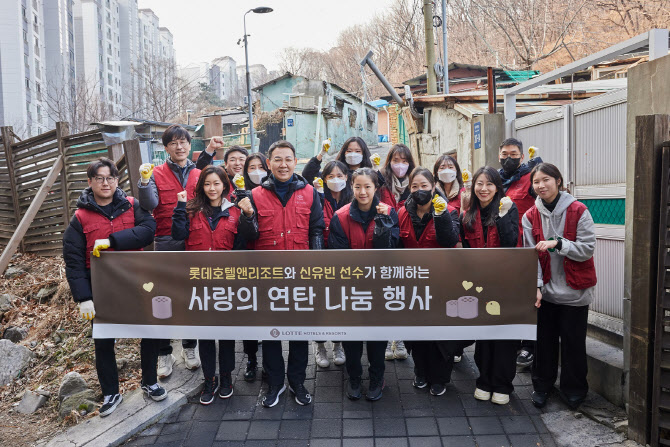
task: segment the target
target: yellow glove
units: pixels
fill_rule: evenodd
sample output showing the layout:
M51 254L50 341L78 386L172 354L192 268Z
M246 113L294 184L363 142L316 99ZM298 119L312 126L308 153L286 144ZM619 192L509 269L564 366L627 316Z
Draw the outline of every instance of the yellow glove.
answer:
M499 207L499 216L501 217L505 216L511 207L513 203L511 199L506 196L501 199Z
M470 181L471 174L469 170L465 169L462 172L462 176L463 182L467 183L468 182Z
M537 154L538 150L536 147L532 146L530 146L528 150L529 151L529 155L530 159L531 159L535 158L536 154Z
M89 321L94 319L96 314L94 305L92 299L87 301L79 302L78 306L79 312L83 320L89 320Z
M434 213L437 217L438 216L442 215L447 208L447 203L445 199L437 194L436 193L432 201L434 209Z
M313 182L314 189L315 187L317 191L317 192L322 193L324 192L323 184L323 180L321 178L317 177L316 177Z
M143 184L147 184L152 175L154 167L154 165L149 163L145 163L140 166L139 170L141 177L141 181Z
M380 165L381 159L380 155L378 154L373 154L370 158L371 161L375 169L378 169Z
M245 182L244 177L240 174L236 174L233 179L233 182L237 188L238 189L242 189L242 191L245 187Z
M93 249L93 255L96 257L100 257L100 250L110 249L110 240L108 239L99 239L95 241Z

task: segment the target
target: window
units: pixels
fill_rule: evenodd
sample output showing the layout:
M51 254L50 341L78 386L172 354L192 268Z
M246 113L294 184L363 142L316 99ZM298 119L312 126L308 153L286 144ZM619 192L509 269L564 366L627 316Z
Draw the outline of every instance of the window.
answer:
M28 44L28 35L27 30L23 30L23 35L24 43Z
M351 109L349 109L349 126L353 128L357 127L356 126L357 117L357 113L355 110Z
M42 100L41 93L41 86L40 84L36 82L36 88L37 96L38 100Z
M27 90L30 90L30 82L29 78L26 78L25 81L25 85Z
M27 22L27 12L25 6L22 6L22 16L24 21Z

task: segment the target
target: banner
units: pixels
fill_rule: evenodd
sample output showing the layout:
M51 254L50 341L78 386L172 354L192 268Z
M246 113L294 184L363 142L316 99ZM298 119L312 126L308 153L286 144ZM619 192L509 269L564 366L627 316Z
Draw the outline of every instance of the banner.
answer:
M91 257L93 297L96 309L93 331L94 338L236 339L325 340L415 340L536 339L536 312L534 306L536 294L537 257L533 248L493 249L406 249L384 250L146 252L103 252L99 258Z

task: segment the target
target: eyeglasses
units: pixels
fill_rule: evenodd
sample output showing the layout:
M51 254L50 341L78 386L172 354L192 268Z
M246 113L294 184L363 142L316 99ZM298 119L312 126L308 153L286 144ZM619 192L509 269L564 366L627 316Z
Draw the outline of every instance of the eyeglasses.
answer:
M188 141L184 139L185 140L175 140L169 143L168 142L168 147L172 149L182 146L186 147L189 143Z
M116 182L118 178L116 177L107 177L97 176L93 178L97 184L101 184L105 183L105 180L108 184L112 184Z

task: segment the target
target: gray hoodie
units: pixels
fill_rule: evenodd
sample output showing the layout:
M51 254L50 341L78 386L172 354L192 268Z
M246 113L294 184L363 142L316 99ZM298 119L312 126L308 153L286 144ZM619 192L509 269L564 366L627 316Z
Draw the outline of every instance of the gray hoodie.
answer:
M593 220L589 211L585 210L580 219L577 226L577 240L569 241L563 237L565 225L566 209L577 199L565 192L561 192L559 200L553 212L549 212L540 198L536 198L535 205L540 213L545 241L553 238L562 237L562 246L560 251L548 252L551 260L551 279L549 283L543 285L542 272L538 261L537 287L542 287L542 299L552 303L574 306L583 306L588 305L592 302L594 294L594 287L582 290L576 290L567 285L564 267L564 261L565 257L575 261L584 262L593 256L596 243L595 229ZM526 213L522 219L524 238L524 247L534 247L536 243L532 233L532 227Z

